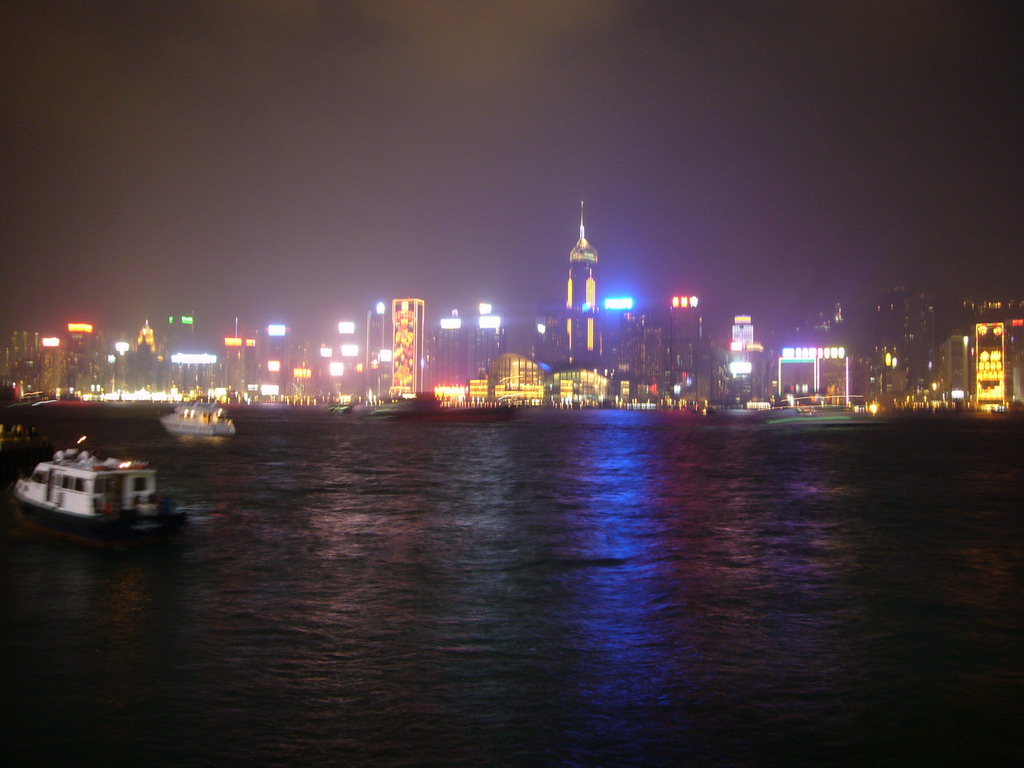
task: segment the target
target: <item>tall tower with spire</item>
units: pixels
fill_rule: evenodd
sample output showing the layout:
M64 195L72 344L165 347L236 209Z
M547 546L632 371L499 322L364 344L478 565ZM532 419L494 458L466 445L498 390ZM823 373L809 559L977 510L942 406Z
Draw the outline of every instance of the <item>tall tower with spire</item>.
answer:
M596 361L600 354L600 342L597 330L597 303L596 270L599 255L586 239L584 226L583 205L581 200L580 236L569 257L566 314L566 331L568 336L569 360L574 363L584 363Z

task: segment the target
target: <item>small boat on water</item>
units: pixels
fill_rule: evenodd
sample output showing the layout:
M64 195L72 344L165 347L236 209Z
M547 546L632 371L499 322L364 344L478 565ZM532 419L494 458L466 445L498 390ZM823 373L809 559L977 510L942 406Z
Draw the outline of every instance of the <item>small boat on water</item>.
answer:
M421 395L375 406L360 405L331 409L335 412L353 415L363 415L372 419L445 423L472 422L493 422L510 420L515 414L515 407L507 405L459 406L444 404L434 397Z
M175 435L224 436L234 435L236 430L232 420L228 416L224 409L214 403L190 403L177 406L172 413L160 415L160 421L169 433Z
M156 472L144 462L111 458L102 460L87 451L69 449L56 452L51 460L39 462L30 476L18 479L10 491L21 508L27 525L46 532L94 545L117 548L163 541L177 533L186 522L186 513L175 510L173 502L156 495Z
M851 426L882 423L883 419L862 405L857 405L847 402L822 402L813 400L805 403L797 402L783 406L757 412L756 416L762 423L775 427L806 426Z

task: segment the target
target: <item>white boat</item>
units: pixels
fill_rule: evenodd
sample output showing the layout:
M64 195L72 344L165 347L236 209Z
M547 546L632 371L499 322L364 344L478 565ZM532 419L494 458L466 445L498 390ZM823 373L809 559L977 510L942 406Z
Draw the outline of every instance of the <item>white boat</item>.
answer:
M236 430L232 420L227 415L223 408L214 403L191 403L177 406L172 413L160 416L160 421L168 432L175 435L222 436L234 435Z
M186 521L185 512L176 511L171 501L156 496L156 471L143 462L110 458L102 460L86 451L71 449L56 452L51 460L38 463L30 476L18 479L12 489L12 495L21 508L27 525L46 532L100 546L121 547L162 541L177 533Z

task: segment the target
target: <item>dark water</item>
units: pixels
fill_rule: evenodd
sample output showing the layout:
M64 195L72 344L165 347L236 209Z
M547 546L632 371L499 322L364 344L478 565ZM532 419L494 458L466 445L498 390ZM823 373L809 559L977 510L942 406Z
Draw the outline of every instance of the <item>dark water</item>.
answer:
M9 508L0 542L0 753L22 765L514 765L626 766L1009 765L1024 756L1024 423L1010 419L932 417L860 429L764 430L744 419L629 412L539 412L505 424L360 423L312 409L237 409L235 439L181 439L164 435L151 408L62 406L32 409L36 424L59 446L85 434L103 453L150 459L159 467L162 488L195 516L182 539L166 547L120 553L96 551L14 529Z

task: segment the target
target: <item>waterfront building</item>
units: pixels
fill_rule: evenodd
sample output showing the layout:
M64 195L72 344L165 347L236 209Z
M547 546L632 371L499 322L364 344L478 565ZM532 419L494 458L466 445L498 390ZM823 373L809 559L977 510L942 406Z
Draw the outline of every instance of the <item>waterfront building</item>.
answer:
M423 389L423 366L425 355L424 343L425 329L425 302L417 297L392 300L392 382L389 393L393 397L415 394Z
M807 347L785 347L778 359L778 397L793 402L801 401L806 402L819 399L834 403L847 403L855 393L851 392L851 360L844 347Z
M224 351L222 355L222 377L219 384L225 388L232 399L245 399L258 394L258 361L256 353L256 338L237 336L224 337Z
M363 361L367 384L366 393L370 400L382 398L387 392L392 378L392 347L391 328L388 321L387 306L384 301L379 301L367 312L366 339Z
M999 410L1007 406L1006 381L1006 345L1005 324L1001 322L975 324L976 380L975 402L978 408L984 410Z
M479 315L471 338L470 363L472 375L476 378L487 375L493 361L498 357L506 352L506 332L499 315L493 313L491 304L481 303L479 307Z
M494 360L488 372L488 395L490 399L517 404L539 405L544 402L544 379L548 372L547 367L528 357L513 353L503 353Z
M703 331L702 304L698 296L677 295L672 297L668 307L668 368L664 377L664 388L675 401L706 402L711 399L713 371L712 352L709 342ZM750 343L754 342L750 325Z
M970 336L958 332L949 336L938 346L936 356L937 378L935 397L946 404L961 407L968 405L973 388L971 379Z
M895 401L901 400L930 399L933 391L935 334L934 308L932 298L927 294L900 287L888 291L876 305L875 322L873 337L876 344L876 365L881 367L882 394ZM882 365L887 354L890 365Z
M275 323L267 325L263 333L257 340L260 363L259 396L273 400L291 395L289 374L293 369L292 362L293 358L289 349L289 329L283 324Z
M617 390L614 394L619 401L625 403L639 402L644 403L658 401L665 393L665 371L669 369L665 327L663 321L664 311L632 309L621 313L616 373Z
M450 316L441 319L431 338L428 360L428 374L430 388L435 389L439 387L449 389L467 386L468 379L472 378L469 360L469 341L468 330L457 310L453 309Z
M70 393L80 395L98 391L102 384L102 337L95 330L92 324L81 322L72 322L67 324L66 365L66 379L62 386Z

